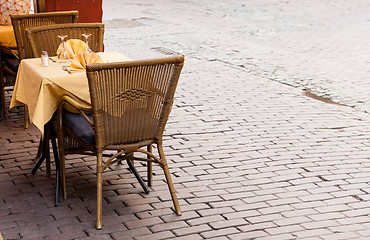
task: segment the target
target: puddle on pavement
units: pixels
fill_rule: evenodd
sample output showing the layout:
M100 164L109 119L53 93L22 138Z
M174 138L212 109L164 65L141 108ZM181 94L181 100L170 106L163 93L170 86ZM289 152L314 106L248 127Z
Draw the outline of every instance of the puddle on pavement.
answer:
M307 90L304 90L303 93L303 95L314 99L319 101L331 104L339 105L344 106L343 104L337 103L328 98L322 97L315 94Z

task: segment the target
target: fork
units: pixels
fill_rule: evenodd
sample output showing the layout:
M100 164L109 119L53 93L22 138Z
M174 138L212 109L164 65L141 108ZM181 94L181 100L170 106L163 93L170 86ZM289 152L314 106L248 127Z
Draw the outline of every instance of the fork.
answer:
M62 68L63 70L68 72L70 74L72 73L68 70L68 66L62 66Z

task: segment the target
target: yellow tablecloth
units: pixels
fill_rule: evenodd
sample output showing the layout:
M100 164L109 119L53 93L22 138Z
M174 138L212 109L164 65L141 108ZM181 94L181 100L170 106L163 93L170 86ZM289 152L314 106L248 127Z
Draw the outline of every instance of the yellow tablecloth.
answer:
M53 114L57 109L61 97L65 95L69 96L79 103L86 107L90 107L90 97L87 77L85 72L76 72L71 74L62 69L62 64L49 61L49 67L42 67L40 58L35 58L22 60L20 64L14 89L10 105L10 109L19 104L23 103L28 106L29 112L30 122L34 124L43 134L44 126L51 118ZM131 59L115 52L110 52L106 53L99 53L104 61L111 62L126 61L130 61Z
M16 46L16 42L14 33L13 28L12 26L5 26L1 25L0 28L0 44L4 45L5 46Z

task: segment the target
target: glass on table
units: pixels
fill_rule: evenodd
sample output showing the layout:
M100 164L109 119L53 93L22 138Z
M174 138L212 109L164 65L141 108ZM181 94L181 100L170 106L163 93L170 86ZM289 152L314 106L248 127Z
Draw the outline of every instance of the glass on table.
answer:
M92 34L82 34L82 35L85 39L85 41L87 45L87 46L84 51L86 52L90 52L89 53L93 51L89 48L88 39Z
M61 47L61 51L59 53L57 57L59 63L67 63L71 61L70 55L69 54L67 50L66 52L65 45L65 38L69 36L67 35L59 35L58 38L60 38L62 42L60 43L62 43Z

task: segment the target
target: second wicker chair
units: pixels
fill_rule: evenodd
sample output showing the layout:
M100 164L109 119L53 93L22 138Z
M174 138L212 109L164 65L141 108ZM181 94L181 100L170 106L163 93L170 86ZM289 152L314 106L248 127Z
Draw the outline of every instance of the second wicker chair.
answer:
M58 47L61 41L57 36L63 35L67 35L69 39L77 39L84 40L83 34L92 34L89 38L88 42L90 49L94 52L102 52L104 47L103 43L104 37L104 23L74 23L72 24L58 24L46 26L36 27L27 29L27 36L29 40L33 55L36 57L40 57L42 51L47 51L50 56L56 56Z

